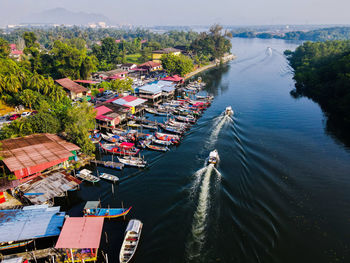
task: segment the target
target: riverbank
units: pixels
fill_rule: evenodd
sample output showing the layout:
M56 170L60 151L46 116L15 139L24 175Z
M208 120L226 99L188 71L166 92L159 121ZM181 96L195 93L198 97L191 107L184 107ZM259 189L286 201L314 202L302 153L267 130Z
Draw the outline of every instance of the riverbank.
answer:
M208 65L201 67L198 68L194 71L188 74L184 77L185 80L189 79L194 76L209 69L219 66L222 63L226 63L235 59L236 59L236 56L232 54L230 54L221 58L221 60L217 59L213 62Z

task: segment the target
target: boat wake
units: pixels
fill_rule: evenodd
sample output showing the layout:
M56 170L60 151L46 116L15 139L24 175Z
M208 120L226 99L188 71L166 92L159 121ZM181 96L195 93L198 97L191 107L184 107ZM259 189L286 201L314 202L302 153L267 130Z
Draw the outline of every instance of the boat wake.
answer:
M232 123L234 122L231 116L225 115L221 115L215 123L214 121L214 126L215 126L209 138L208 143L208 148L212 148L216 142L218 138L218 136L225 123Z
M200 184L202 177L202 176L206 171L209 168L205 165L207 164L204 164L204 167L198 170L193 174L194 180L191 189L190 196L191 200L192 198L196 192Z
M187 250L187 260L190 262L194 261L200 257L201 251L203 246L205 242L205 230L207 226L208 211L210 198L210 179L212 171L215 170L214 164L209 164L208 166L201 169L201 174L205 172L203 180L201 185L200 190L199 198L197 208L194 215L190 238L186 248Z

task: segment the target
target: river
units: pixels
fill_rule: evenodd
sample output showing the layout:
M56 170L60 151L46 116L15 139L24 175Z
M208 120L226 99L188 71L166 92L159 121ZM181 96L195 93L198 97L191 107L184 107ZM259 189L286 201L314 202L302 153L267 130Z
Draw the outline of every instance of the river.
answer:
M68 213L72 216L82 216L82 208L87 200L101 200L103 206L120 207L121 203L133 207L128 217L142 220L144 226L140 245L134 259L139 263L174 262L224 262L309 263L350 262L350 149L345 147L333 136L325 131L325 117L318 105L306 98L294 99L289 93L293 88L292 74L283 53L285 49L295 49L297 44L281 40L242 39L232 39L233 52L238 58L224 67L207 71L201 75L208 84L205 90L216 96L212 105L186 135L180 146L174 147L166 154L145 152L145 157L151 164L148 170L129 169L124 172L118 172L99 167L100 172L107 171L120 177L123 182L112 190L111 184L103 181L95 185L83 184L79 192L70 193ZM101 242L102 249L108 256L110 262L117 262L126 222L122 220L105 220L104 232ZM204 165L209 152L217 148L221 160L217 167ZM219 116L229 104L235 112L233 119ZM110 160L110 155L102 158Z

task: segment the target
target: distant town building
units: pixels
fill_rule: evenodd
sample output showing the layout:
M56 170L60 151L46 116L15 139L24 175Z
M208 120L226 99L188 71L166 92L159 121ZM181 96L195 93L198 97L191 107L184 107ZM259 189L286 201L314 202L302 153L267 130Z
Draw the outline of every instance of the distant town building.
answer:
M23 53L23 51L17 49L17 45L15 44L10 44L10 50L11 48L10 57L11 58L17 61L20 61L22 57Z

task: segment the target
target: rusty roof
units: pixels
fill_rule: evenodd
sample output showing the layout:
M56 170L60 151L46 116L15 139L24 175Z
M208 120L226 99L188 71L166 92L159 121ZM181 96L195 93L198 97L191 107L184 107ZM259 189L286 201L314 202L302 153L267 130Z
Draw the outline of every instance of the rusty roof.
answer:
M16 171L25 168L31 167L65 158L72 156L71 150L72 151L81 149L79 147L62 139L54 134L37 134L0 141L1 145L0 156L3 156L3 161L10 171Z
M73 81L68 78L65 78L56 80L55 81L64 88L72 92L77 93L87 92L88 90L88 89L80 85Z

